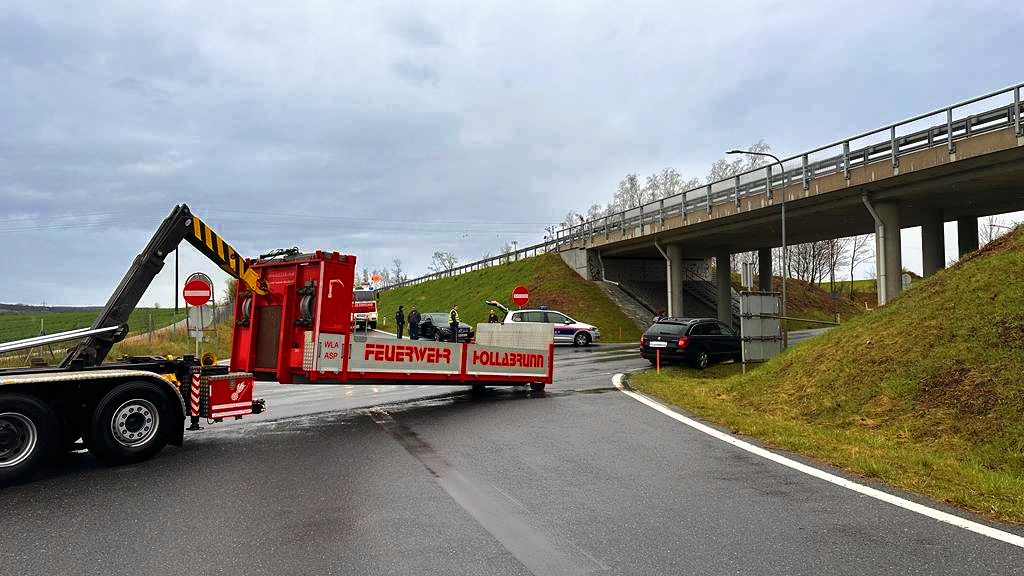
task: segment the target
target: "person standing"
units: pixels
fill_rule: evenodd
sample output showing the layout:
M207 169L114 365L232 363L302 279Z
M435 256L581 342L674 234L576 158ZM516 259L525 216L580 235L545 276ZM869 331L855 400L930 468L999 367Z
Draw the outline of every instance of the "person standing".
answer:
M409 329L408 330L409 337L414 340L419 339L419 327L421 319L421 316L415 306L412 306L408 316Z
M395 316L397 328L397 338L402 339L404 324L405 326L405 316L402 304L400 305L397 311Z
M458 342L458 334L460 322L458 311L459 306L456 303L450 311L450 322L451 342Z
M488 318L488 323L499 323L499 320L495 310L491 308Z

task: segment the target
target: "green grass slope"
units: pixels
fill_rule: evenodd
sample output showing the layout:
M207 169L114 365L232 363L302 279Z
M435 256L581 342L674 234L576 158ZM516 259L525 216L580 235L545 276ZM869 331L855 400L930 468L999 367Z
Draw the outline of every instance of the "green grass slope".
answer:
M41 311L0 313L0 342L4 342L33 337L39 335L41 320L46 333L50 334L90 326L99 313L100 308L77 311L65 311L55 312ZM129 317L129 328L132 333L144 332L148 329L150 315L152 318L152 324L154 329L168 325L185 317L184 309L175 317L173 308L136 308Z
M516 262L472 272L455 277L435 280L412 286L382 291L378 306L380 319L387 318L387 328L393 328L395 311L400 304L405 306L406 313L413 304L422 312L448 312L453 304L459 304L461 320L470 324L486 322L489 309L484 300L496 300L511 308L511 291L520 283L530 290L529 308L545 305L551 309L561 311L580 321L596 325L601 331L602 341L636 341L640 335L640 330L594 283L584 280L566 265L557 254L545 254Z
M1024 230L1017 230L967 257L948 270L919 281L889 305L843 324L821 337L799 345L744 376L735 366L722 366L702 375L676 369L638 376L634 384L698 414L772 443L1002 520L1024 523L1024 277Z

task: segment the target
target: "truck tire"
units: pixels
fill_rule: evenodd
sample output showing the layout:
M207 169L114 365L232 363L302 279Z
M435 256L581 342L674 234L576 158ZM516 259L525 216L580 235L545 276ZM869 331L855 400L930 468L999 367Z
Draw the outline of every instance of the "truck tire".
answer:
M120 384L104 396L96 406L85 435L86 444L92 454L99 459L112 464L126 464L144 461L154 456L165 446L170 435L170 427L176 423L168 398L158 386L152 383L135 381Z
M377 322L375 321L370 321L369 323L371 331L372 330L376 330L377 328Z
M545 390L546 384L544 383L531 383L530 386L531 391L536 392L542 392Z
M57 448L59 436L57 420L52 411L47 405L29 395L13 393L0 396L0 485L10 484L31 477L50 458Z

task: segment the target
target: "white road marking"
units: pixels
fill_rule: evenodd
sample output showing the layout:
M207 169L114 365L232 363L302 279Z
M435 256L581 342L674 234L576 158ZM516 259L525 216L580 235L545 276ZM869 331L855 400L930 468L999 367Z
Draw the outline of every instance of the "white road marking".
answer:
M622 385L623 374L617 374L611 379L615 387L628 396L664 414L677 421L708 435L746 451L798 471L853 491L948 524L962 528L1024 549L1024 537L1003 531L944 512L852 481L785 457L743 441L686 417L642 394L628 390Z

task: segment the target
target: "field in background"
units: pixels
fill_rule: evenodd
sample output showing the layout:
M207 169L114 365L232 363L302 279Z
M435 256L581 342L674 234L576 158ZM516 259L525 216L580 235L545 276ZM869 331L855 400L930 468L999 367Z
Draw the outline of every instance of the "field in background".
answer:
M97 307L70 311L34 311L0 312L0 342L4 342L39 336L41 325L46 334L50 334L80 328L89 327L96 318L101 309ZM159 308L138 308L131 315L129 321L130 332L134 334L146 332L152 322L152 328L157 329L185 318L184 307L176 316L173 309Z

